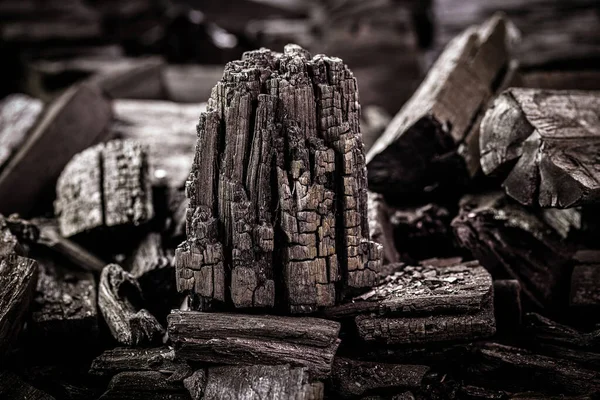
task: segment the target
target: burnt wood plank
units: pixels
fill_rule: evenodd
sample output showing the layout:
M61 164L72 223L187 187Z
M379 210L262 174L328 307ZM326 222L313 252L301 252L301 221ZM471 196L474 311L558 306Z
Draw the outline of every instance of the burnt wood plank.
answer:
M0 193L11 193L11 196L0 196L0 211L5 213L18 212L25 215L31 211L42 195L48 195L47 191L53 187L60 173L72 156L93 144L97 143L106 137L108 124L111 116L110 104L97 87L89 84L81 84L70 89L48 105L20 147L0 173ZM36 179L23 179L26 175Z
M172 347L140 348L134 348L118 347L116 348L107 350L94 359L89 371L91 375L106 376L112 376L122 372L143 371L155 371L167 374L176 372L181 370L186 365L175 361L175 353Z
M600 92L586 91L565 91L513 88L506 91L495 100L493 105L487 112L482 122L480 146L482 170L488 175L506 168L510 171L502 184L509 195L523 204L547 207L567 208L597 202L600 197L600 173L597 168L600 145L600 126L598 122L598 110L600 106Z
M168 330L170 339L174 344L177 357L185 360L240 365L265 364L288 364L307 367L312 375L318 377L326 377L330 375L334 355L339 343L338 336L340 325L336 322L307 317L301 318L270 316L197 312L191 311L177 311L168 316Z

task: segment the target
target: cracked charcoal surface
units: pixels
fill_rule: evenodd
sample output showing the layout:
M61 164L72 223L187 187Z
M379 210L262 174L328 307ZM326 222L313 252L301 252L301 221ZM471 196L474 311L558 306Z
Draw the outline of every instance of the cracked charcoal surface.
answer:
M145 148L134 141L126 140L115 140L92 147L74 156L59 177L56 189L57 197L55 204L55 211L59 219L59 227L62 235L68 237L103 227L114 227L131 224L140 225L150 220L154 214L150 183L148 161Z
M246 53L242 59L227 64L222 80L214 87L206 112L201 115L198 130L197 152L186 188L190 203L187 213L187 240L177 249L176 260L178 290L195 294L197 308L211 307L213 302L231 302L238 308L258 307L269 308L284 300L291 312L312 312L320 307L333 305L341 295L341 288L356 290L374 285L381 262L381 246L369 240L367 209L366 171L359 122L359 106L356 80L341 60L321 55L313 57L300 47L288 44L282 54L263 49Z
M483 171L488 175L506 166L510 170L503 183L506 193L523 204L547 207L568 208L580 205L596 203L600 197L600 130L599 126L600 92L588 91L566 91L513 88L506 91L496 99L493 106L487 112L482 122L481 139L481 163Z

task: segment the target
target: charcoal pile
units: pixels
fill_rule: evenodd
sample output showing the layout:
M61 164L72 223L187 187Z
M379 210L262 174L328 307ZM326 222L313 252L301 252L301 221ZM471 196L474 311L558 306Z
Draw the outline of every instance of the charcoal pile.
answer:
M0 99L0 399L189 399L346 399L393 400L592 399L600 397L600 78L597 7L591 1L480 2L385 0L365 2L350 0L107 1L81 0L50 2L8 0L0 4L0 50L7 68Z

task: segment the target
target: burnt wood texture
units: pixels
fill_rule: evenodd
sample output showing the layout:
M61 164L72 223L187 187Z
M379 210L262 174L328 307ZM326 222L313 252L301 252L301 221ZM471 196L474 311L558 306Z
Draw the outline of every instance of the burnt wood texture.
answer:
M324 378L330 375L333 358L339 344L338 336L340 328L339 323L322 319L306 317L288 317L200 312L194 311L175 311L168 316L168 331L170 339L174 343L176 355L184 360L239 365L266 364L288 364L307 367L313 377Z
M176 262L178 289L195 295L195 308L206 308L217 302L233 303L237 308L270 308L285 301L288 310L295 313L311 312L321 307L334 305L344 289L355 290L374 285L381 262L381 245L370 241L367 213L366 171L359 122L359 106L356 80L341 60L321 55L312 58L306 50L290 44L282 54L264 49L245 53L244 57L227 65L222 79L215 87L206 112L201 114L198 130L197 152L186 187L190 201L187 213L187 240L177 249Z
M462 262L458 259L434 259L424 261L419 266L406 266L399 271L385 278L385 282L371 291L355 298L350 302L326 310L325 316L336 318L353 317L360 338L368 343L389 344L414 344L480 338L495 334L495 325L493 306L493 291L491 277L485 269L476 262Z
M597 202L600 197L600 173L598 169L598 156L600 149L600 129L598 122L600 103L600 92L574 91L562 91L512 88L500 95L488 111L482 123L480 146L482 170L487 174L509 169L503 185L509 195L523 204L547 207L567 208Z

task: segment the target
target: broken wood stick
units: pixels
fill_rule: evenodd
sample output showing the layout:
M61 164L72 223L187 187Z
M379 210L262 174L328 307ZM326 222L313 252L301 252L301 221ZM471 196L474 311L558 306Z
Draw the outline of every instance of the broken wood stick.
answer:
M360 133L358 92L355 78L341 60L322 55L313 57L298 45L288 45L283 54L264 49L245 53L243 59L228 64L209 101L207 112L201 114L198 130L197 152L186 188L190 201L187 213L187 240L176 251L177 282L179 291L193 294L202 310L214 303L232 302L237 308L272 308L276 303L285 304L292 313L306 313L335 304L343 289L354 291L375 285L381 262L381 246L369 239L366 178L363 147ZM282 290L275 285L276 278L284 282ZM230 291L226 291L226 282L231 282Z
M487 111L482 123L480 144L482 169L487 175L509 169L503 184L505 192L522 204L546 207L568 208L596 202L600 199L600 172L597 167L600 148L600 129L598 123L598 110L600 106L600 92L564 91L513 88L506 91L496 99L492 107Z
M451 41L440 56L417 91L398 113L367 155L369 189L390 196L408 193L419 193L424 190L429 191L437 186L456 184L458 178L467 177L465 160L455 153L461 144L475 141L479 131L473 124L478 121L477 116L482 113L501 82L507 79L504 75L511 70L509 66L511 58L507 24L500 16L494 16L480 26L471 27ZM478 158L474 156L472 165L467 166L473 175L479 168Z
M184 363L175 362L175 353L172 347L141 348L137 348L118 347L116 348L107 350L93 360L92 364L89 371L91 375L106 376L113 376L121 372L142 371L155 371L165 373L174 373L182 368Z
M334 355L339 344L338 335L340 328L339 323L310 317L297 318L289 317L197 312L193 311L175 311L168 316L168 330L169 336L174 345L177 357L186 360L238 365L266 364L288 364L307 367L313 376L323 378L330 375Z
M0 212L7 213L17 212L26 216L39 201L43 195L50 195L56 180L67 163L73 155L106 138L107 129L111 116L110 104L97 87L89 84L81 84L71 88L47 106L26 138L5 165L0 172L0 192L12 194L0 197ZM32 177L27 180L22 177Z
M165 330L151 313L143 308L143 300L139 285L133 276L115 264L108 264L101 273L98 300L98 305L113 336L119 343L130 346L136 346L146 344L161 343Z
M151 188L148 173L148 161L146 151L143 146L134 141L122 140L113 140L90 148L76 155L65 168L58 180L56 191L55 211L58 217L61 234L67 237L101 228L136 226L146 223L152 218L154 213Z

